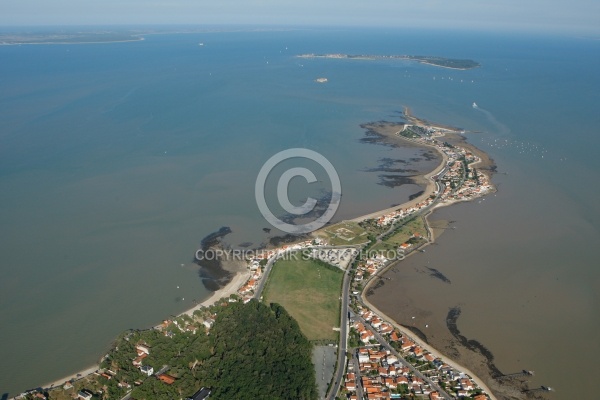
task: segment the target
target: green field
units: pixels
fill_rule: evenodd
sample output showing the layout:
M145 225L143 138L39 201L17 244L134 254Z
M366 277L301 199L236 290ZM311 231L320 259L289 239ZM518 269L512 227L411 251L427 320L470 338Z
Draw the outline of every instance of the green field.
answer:
M337 340L338 332L333 330L334 326L338 329L340 320L340 300L343 271L315 260L302 260L300 256L298 260L279 260L273 267L264 294L264 301L269 303L273 302L281 304L298 323L302 331L309 340Z
M425 227L424 217L418 216L397 229L379 243L374 246L372 250L384 250L384 251L396 249L400 245L410 239L412 235L416 233L420 234L421 238L427 238L427 231Z

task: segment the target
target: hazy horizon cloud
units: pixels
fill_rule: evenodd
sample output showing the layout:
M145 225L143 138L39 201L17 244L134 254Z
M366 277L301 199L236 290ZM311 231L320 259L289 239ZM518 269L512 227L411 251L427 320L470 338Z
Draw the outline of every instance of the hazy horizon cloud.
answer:
M221 0L217 2L201 0L148 0L55 0L51 2L40 2L36 0L5 0L0 3L0 24L5 26L50 25L216 24L298 25L365 26L412 26L467 29L480 28L491 30L527 30L600 33L598 18L600 14L600 2L593 0L577 0L570 2L551 0L508 0L500 1L458 0L451 2L439 0L410 1L394 0L382 0L370 3L354 0L307 1L297 2L277 0Z

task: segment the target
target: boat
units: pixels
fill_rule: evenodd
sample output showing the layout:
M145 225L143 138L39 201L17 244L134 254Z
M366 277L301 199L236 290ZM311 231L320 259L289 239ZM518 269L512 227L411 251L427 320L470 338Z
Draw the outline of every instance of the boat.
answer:
M478 105L474 102L473 101L472 107L474 108L478 108Z

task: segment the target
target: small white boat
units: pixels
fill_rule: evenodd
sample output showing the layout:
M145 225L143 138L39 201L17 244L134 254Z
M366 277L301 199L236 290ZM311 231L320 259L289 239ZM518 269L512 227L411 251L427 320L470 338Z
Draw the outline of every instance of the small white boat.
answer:
M472 107L474 108L478 108L478 105L474 102L473 101Z

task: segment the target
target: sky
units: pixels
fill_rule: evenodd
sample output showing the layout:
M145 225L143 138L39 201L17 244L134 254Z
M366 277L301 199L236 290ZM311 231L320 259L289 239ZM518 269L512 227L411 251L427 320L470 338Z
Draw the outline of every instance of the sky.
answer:
M224 24L367 26L415 26L466 29L479 28L490 30L526 30L600 34L600 0L594 0L426 0L186 0L0 0L0 26L57 25L93 25L186 24Z

